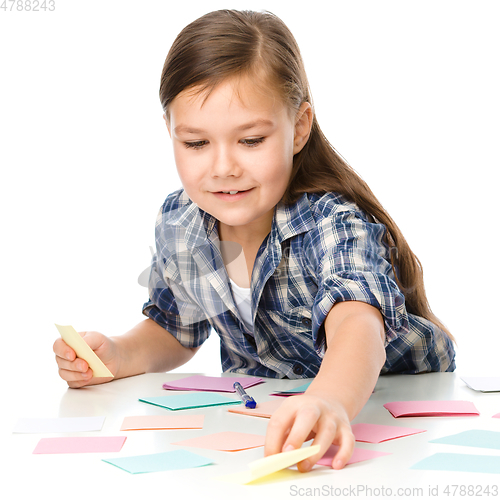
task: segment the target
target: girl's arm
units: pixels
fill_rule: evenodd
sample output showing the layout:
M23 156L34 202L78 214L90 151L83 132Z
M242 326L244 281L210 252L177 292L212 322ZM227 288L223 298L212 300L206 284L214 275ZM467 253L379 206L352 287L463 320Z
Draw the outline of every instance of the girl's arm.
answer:
M199 348L187 348L183 346L167 331L151 319L146 319L121 336L108 337L98 332L81 332L82 337L113 374L115 379L150 372L162 372L171 370L187 362ZM69 387L76 388L110 381L110 378L94 378L91 370L85 360L76 357L76 352L61 339L57 339L54 343L53 349L56 356L60 376L67 382Z
M332 308L325 321L325 329L327 348L318 374L307 390L304 395L289 397L270 420L266 435L265 454L269 455L301 447L305 441L314 437L314 444L320 444L320 453L298 464L300 470L304 472L308 470L321 458L332 443L341 446L331 465L336 469L343 468L351 456L354 446L354 437L351 431L350 422L364 406L373 390L385 359L384 338L385 334L382 316L378 309L365 303L352 301L338 303Z

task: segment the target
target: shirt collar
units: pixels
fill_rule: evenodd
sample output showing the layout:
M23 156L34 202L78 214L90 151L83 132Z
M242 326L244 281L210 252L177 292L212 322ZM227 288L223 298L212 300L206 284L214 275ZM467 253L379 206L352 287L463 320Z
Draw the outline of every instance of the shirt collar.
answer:
M179 206L176 210L168 212L168 225L176 227L184 232L184 242L187 248L192 251L194 248L206 245L208 240L212 239L214 230L217 226L217 221L214 217L200 209L196 204L192 202L183 189L179 197Z
M185 243L189 249L205 245L208 237L209 241L214 237L213 233L217 226L217 219L201 209L189 199L185 191L181 195L181 202L182 206L173 214L169 218L169 224L185 228ZM314 227L314 219L311 210L308 194L304 193L297 201L292 204L286 205L280 202L276 207L270 235L270 239L276 243L280 243L297 235L306 232Z
M314 227L314 219L312 213L308 194L304 193L297 201L289 205L279 203L276 208L271 233L271 237L280 242L284 241L302 233L306 232Z

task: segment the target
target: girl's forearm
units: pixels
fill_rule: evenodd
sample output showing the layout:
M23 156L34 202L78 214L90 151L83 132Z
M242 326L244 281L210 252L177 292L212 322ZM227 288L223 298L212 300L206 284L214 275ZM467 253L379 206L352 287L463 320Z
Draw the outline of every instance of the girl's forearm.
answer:
M308 389L307 394L315 394L339 402L345 409L351 421L366 403L372 392L385 361L384 336L384 325L380 312L371 306L363 303L347 302L335 305L325 322L327 349L317 376Z
M120 360L119 368L116 379L149 372L163 372L172 370L182 365L192 358L198 348L187 348L181 345L175 337L151 319L146 319L121 336L111 337L119 352Z

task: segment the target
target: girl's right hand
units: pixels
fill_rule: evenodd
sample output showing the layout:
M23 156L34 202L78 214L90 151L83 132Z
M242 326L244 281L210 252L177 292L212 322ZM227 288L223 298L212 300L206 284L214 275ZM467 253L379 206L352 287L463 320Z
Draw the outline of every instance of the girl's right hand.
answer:
M77 357L75 351L60 338L53 343L53 350L56 355L56 361L59 368L59 374L62 379L65 380L70 388L79 388L85 386L104 383L114 379L110 377L102 378L93 377L93 373L87 362L83 359ZM98 332L89 331L87 332L79 332L82 337L85 341L112 373L116 376L119 365L119 357L117 345L113 340Z

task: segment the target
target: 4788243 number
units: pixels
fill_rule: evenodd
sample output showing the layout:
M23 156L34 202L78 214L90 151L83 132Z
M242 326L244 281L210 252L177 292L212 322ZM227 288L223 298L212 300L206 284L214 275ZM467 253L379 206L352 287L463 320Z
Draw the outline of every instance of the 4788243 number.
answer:
M41 0L43 1L35 0L3 0L0 4L0 11L7 12L51 12L55 11L55 0Z
M495 497L499 496L499 485L447 485L443 490L443 495L450 497Z

